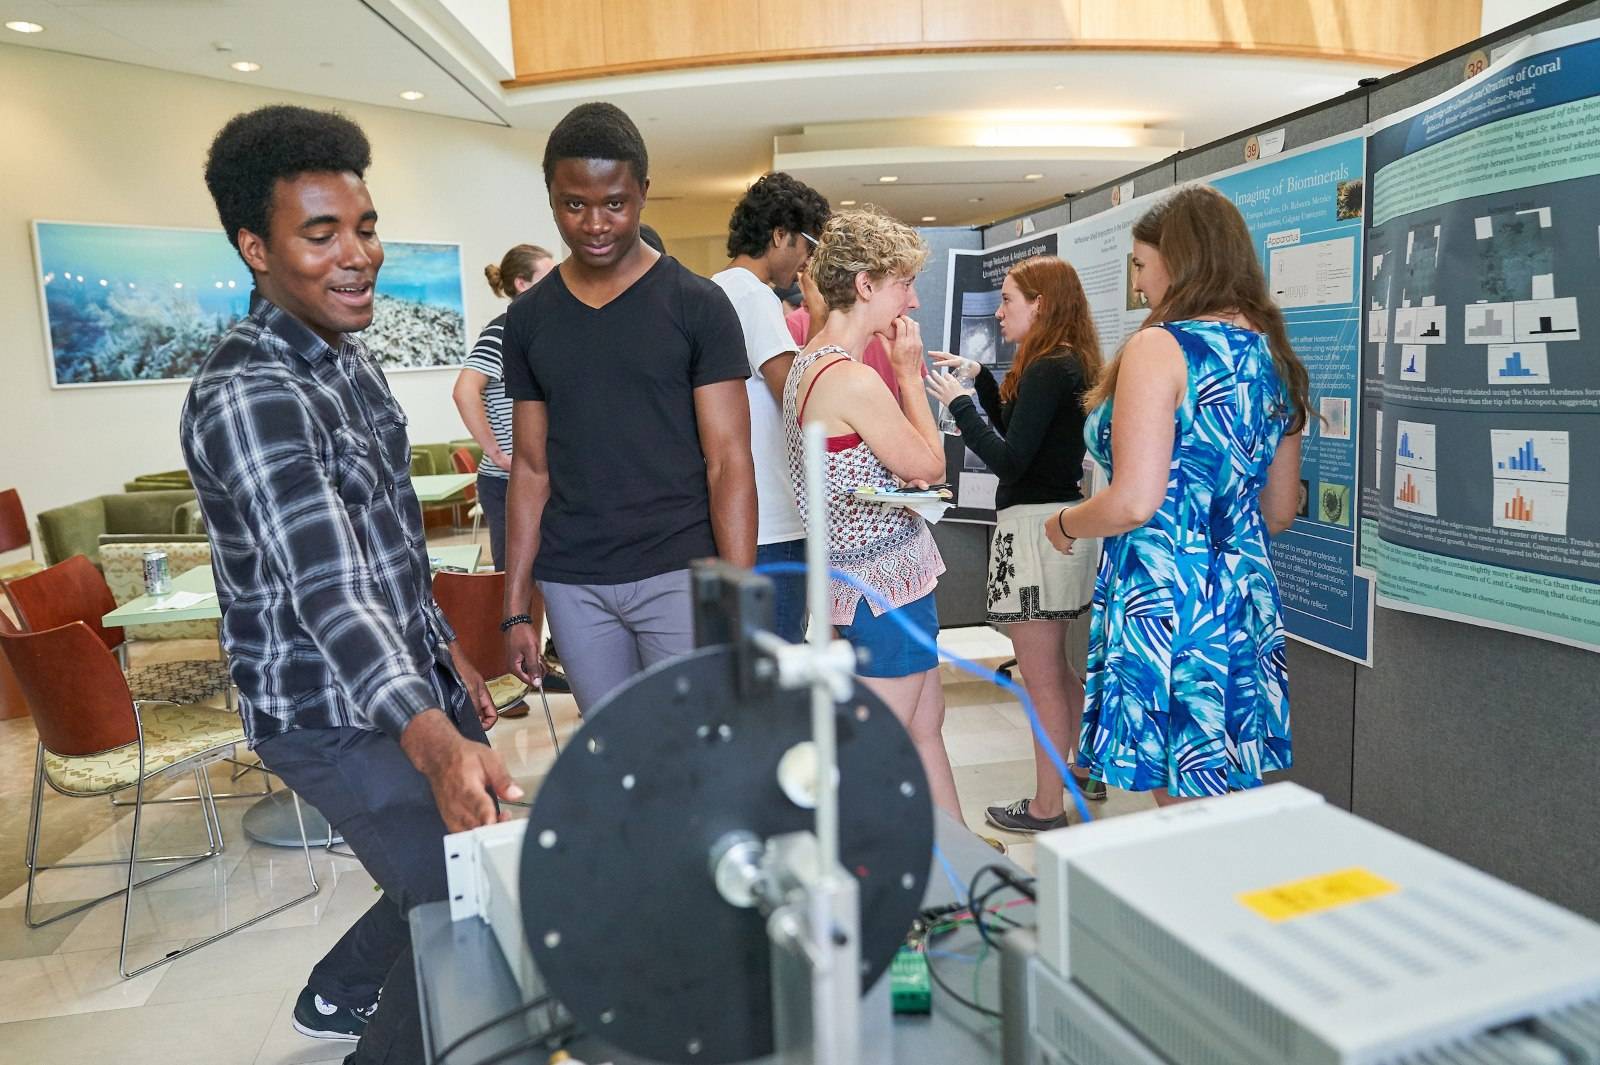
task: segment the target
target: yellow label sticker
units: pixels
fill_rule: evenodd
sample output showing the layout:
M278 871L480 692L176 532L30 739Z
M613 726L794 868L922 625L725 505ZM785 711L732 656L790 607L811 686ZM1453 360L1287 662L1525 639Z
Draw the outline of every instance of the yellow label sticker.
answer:
M1400 890L1399 886L1365 869L1351 868L1275 886L1265 890L1243 893L1236 897L1240 903L1268 920L1280 922L1391 894Z

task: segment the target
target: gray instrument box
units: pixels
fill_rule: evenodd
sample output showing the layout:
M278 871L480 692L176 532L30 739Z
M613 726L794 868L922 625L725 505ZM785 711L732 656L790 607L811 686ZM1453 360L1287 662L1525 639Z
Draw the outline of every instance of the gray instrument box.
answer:
M1284 784L1242 795L1119 819L1041 836L1038 858L1042 906L1040 961L1080 987L1164 1058L1178 1065L1376 1065L1405 1061L1483 1065L1546 1061L1550 1045L1571 1047L1570 1061L1593 1061L1600 1052L1600 926Z

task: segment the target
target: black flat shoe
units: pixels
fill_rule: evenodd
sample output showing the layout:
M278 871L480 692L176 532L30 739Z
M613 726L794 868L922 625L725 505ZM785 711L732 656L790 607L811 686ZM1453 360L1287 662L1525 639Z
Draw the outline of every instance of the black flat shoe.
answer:
M1069 822L1065 812L1056 817L1048 819L1037 818L1029 812L1030 799L1024 798L1006 806L989 806L986 811L986 820L993 826L1008 831L1024 833L1034 833L1067 827Z

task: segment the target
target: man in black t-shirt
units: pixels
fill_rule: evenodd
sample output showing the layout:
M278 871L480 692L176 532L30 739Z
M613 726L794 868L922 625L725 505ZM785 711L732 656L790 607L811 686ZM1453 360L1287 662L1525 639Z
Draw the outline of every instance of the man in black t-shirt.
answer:
M754 565L756 503L745 380L749 373L740 324L727 296L716 286L639 241L640 216L648 190L646 149L635 125L612 104L577 106L552 131L542 165L556 224L571 253L546 279L509 309L503 339L506 392L513 400L513 462L507 510L506 640L511 669L529 681L539 673L539 619L529 607L535 579L581 713L642 669L693 648L688 566L694 558L716 555L739 566Z

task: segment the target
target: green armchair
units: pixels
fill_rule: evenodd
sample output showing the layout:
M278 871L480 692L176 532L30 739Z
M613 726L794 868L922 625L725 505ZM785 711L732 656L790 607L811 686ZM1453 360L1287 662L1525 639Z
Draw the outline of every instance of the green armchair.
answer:
M192 489L192 481L186 469L141 475L124 485L124 492L135 492Z
M64 506L38 512L36 516L40 542L47 564L54 565L75 554L83 554L99 566L99 537L108 534L158 534L164 536L177 532L190 533L197 513L194 507L183 508L195 500L196 494L191 490L153 490L100 496Z

